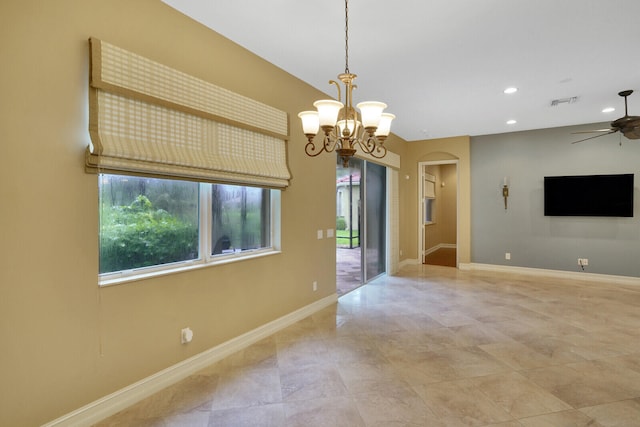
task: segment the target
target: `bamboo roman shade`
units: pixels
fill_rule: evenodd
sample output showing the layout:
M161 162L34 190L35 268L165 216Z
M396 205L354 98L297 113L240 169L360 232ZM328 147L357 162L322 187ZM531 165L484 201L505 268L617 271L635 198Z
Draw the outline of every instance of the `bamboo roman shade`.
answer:
M276 188L287 187L290 177L287 163L286 142L288 135L288 118L287 113L235 93L91 37L90 104L90 131L92 143L86 150L86 167L88 172L144 175L209 182L220 182Z

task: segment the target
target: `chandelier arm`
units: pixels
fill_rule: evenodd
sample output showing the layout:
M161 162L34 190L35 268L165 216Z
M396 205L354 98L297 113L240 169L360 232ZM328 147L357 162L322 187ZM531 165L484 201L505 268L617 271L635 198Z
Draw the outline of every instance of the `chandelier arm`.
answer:
M362 151L377 158L376 153L380 153L382 152L386 153L386 148L380 144L378 142L375 136L362 136L353 141L359 145Z
M329 83L329 84L333 84L336 86L338 94L337 100L341 102L342 102L342 99L341 88L339 84L339 83L334 80L330 80Z
M386 147L380 145L376 145L374 150L370 153L369 154L375 158L379 159L385 157L387 153L387 151Z
M353 90L357 88L357 85L350 83L347 87L348 92L348 96L347 97L348 101L347 102L350 108L353 109ZM355 116L357 117L357 113Z
M367 154L370 154L373 148L367 142L360 139L355 139L354 142L353 146L355 147L356 143L359 146L361 151Z
M324 143L326 152L331 152L338 148L342 147L342 139L339 127L337 124L325 137Z
M359 142L362 147L364 147L362 143L365 139L365 132L363 127L361 126L359 126L357 130L357 134L355 135L354 135L357 142Z
M365 138L363 139L358 139L357 141L363 151L369 154L370 154L374 151L375 147L375 142L371 142L370 138Z
M361 139L355 140L360 147L363 152L370 155L375 158L382 158L386 155L387 151L386 147L378 143L377 139L374 137L368 137L365 139Z
M336 144L336 140L331 138L330 135L324 135L322 143L317 146L316 145L313 137L310 138L305 146L305 152L308 156L313 157L317 156L323 152L332 152L335 148Z
M326 150L323 144L321 148L316 151L316 146L313 141L314 140L309 140L309 141L305 146L305 153L310 157L315 157L322 153L323 151L327 151Z
M324 150L328 153L334 151L336 147L338 144L339 139L335 137L335 133L337 132L337 128L333 128L335 129L330 133L325 135L323 140L323 144Z

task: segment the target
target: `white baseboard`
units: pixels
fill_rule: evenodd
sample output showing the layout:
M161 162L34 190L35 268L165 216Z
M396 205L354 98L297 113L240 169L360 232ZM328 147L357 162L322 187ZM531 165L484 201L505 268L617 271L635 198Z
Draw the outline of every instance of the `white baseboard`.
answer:
M237 337L178 363L126 387L97 400L46 424L41 427L72 427L90 426L183 379L194 373L287 327L298 321L303 319L324 308L336 303L338 299L337 294L333 294Z
M406 266L411 265L417 265L421 264L420 260L416 259L406 259L401 261L400 261L398 265L398 268L401 269Z
M457 245L455 244L444 243L440 243L428 249L424 250L423 256L429 255L431 253L443 248L449 248L453 249L457 248Z
M473 271L483 271L500 273L519 274L559 278L610 284L640 286L640 278L636 277L609 275L584 272L578 272L555 270L521 267L498 265L475 263L460 263L458 267L460 270Z

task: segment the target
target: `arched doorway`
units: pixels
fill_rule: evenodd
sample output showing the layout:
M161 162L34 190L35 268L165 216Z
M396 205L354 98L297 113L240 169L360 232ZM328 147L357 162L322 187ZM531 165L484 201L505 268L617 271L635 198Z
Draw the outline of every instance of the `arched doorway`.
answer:
M458 263L458 176L458 160L442 160L440 161L427 161L419 163L419 183L418 187L419 213L418 227L419 231L419 254L421 263L457 267Z

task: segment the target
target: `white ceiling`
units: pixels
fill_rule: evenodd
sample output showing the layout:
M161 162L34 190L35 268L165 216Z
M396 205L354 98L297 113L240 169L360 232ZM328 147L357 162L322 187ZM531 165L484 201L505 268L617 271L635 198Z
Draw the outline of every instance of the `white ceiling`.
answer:
M623 99L616 95L620 90L633 89L639 91L629 98L629 114L640 114L640 0L350 0L349 5L349 70L358 75L354 101L383 100L397 117L391 131L408 141L462 135L479 135L609 121L624 115ZM164 2L331 96L336 97L335 88L327 83L345 69L344 0L163 0ZM578 96L578 102L551 107L551 100ZM509 86L519 87L517 94L507 95L502 91ZM616 107L613 113L601 113L604 107ZM516 125L506 125L508 119L518 120Z

